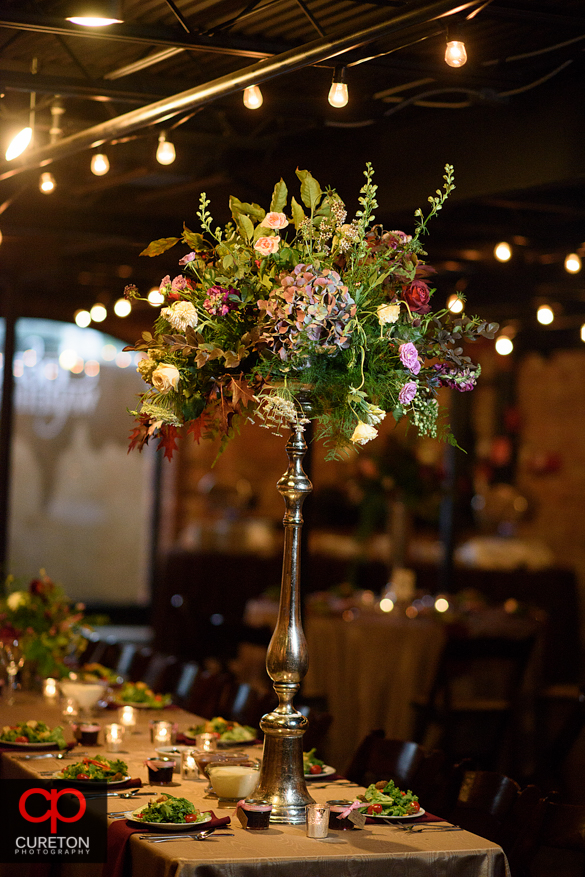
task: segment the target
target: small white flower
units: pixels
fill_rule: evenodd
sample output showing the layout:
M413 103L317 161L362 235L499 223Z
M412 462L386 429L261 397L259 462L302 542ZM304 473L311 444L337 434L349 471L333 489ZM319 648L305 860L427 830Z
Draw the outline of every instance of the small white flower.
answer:
M368 412L368 423L372 425L376 425L380 423L386 416L386 412L382 409L375 405L367 404Z
M377 309L377 315L381 325L388 324L392 324L396 322L400 314L400 305L396 304L382 304Z
M376 428L360 421L357 425L351 437L351 441L358 444L363 445L377 437L378 433Z
M22 605L26 605L28 602L28 596L27 592L23 591L15 591L8 596L6 600L7 604L11 611L15 611Z
M167 393L172 389L177 390L180 377L180 373L174 365L166 364L160 364L154 371L152 375L152 382L154 387L161 393Z
M185 301L178 301L169 307L161 309L161 314L171 325L177 331L183 332L189 327L195 327L198 322L198 316L196 308L192 303Z

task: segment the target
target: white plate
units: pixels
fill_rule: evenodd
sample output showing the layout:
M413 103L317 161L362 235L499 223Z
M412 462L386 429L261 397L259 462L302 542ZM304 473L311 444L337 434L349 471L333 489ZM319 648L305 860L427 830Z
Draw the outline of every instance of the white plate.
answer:
M27 742L28 743L20 742L13 742L0 740L0 744L3 746L8 746L12 748L33 749L44 750L54 748L58 748L58 744L54 741L38 742L39 743Z
M83 788L94 785L100 785L107 784L107 788L114 788L119 787L127 783L130 778L129 774L120 780L111 781L105 780L80 780L80 779L64 777L60 771L58 771L52 774L52 778L61 780L61 781L73 784L77 784Z
M420 810L413 814L402 816L396 816L377 814L369 814L365 813L367 818L374 819L382 821L393 820L406 820L418 818L424 815L426 811L421 807Z
M179 756L184 751L191 751L195 748L194 745L176 744L177 745L166 746L160 747L155 750L157 754L168 756Z
M139 825L145 828L168 830L174 831L187 830L192 831L198 827L203 825L212 819L211 813L206 813L205 818L196 822L182 823L161 823L149 822L136 818L136 815L142 812L147 807L144 806L132 812L127 820L135 825Z
M332 775L336 773L336 768L323 764L321 773L305 773L303 778L310 780L318 780Z
M242 740L224 740L218 739L217 744L217 748L236 748L249 746L255 744L258 739L256 735L254 735ZM196 736L191 736L185 731L184 737L189 740L193 740L194 744L196 741Z

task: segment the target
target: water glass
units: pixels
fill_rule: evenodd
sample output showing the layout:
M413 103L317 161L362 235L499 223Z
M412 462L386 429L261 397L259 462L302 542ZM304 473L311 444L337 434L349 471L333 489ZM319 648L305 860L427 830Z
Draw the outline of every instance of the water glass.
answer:
M123 741L125 730L123 725L117 723L113 723L105 726L106 751L111 752L118 752L122 750Z

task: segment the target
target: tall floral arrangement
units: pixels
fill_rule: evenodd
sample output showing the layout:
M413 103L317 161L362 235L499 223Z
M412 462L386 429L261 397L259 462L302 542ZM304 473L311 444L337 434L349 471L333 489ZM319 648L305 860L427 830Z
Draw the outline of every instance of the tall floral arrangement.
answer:
M462 343L482 335L492 337L498 326L464 314L455 317L446 309L431 310L433 269L425 263L422 236L454 187L452 166L446 165L443 188L430 197L428 215L415 211L413 235L375 224L377 186L368 163L354 218L349 219L345 204L334 189L322 187L308 170L297 170L301 199L290 198L282 178L275 186L268 209L230 197L231 221L223 228L214 226L206 195L202 193L197 214L202 232L194 232L184 225L182 235L153 241L142 254L154 257L181 243L188 249L178 258L179 274L162 278L160 289L164 302L152 331L129 349L145 352L137 369L150 388L142 395L130 446L142 448L155 434L170 458L182 427L195 438L221 436L225 442L243 419L257 420L269 429L314 420L332 458L375 437L379 422L390 413L397 422L406 416L421 434L456 441L439 415L437 392L442 385L465 391L473 389L481 369L463 354ZM129 285L126 296L139 297L138 288ZM301 404L309 392L310 406Z
M18 588L15 580L11 575L6 583L7 596L0 600L0 640L18 640L30 672L42 677L53 676L59 678L66 676L72 668L65 661L73 661L82 649L86 641L82 633L82 623L84 606L80 603L73 605L60 586L56 584L41 570L39 577L34 579L24 588Z

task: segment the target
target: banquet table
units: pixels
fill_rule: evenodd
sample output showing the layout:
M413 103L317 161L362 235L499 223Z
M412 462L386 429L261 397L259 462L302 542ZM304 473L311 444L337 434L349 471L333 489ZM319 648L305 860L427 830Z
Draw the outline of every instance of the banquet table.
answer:
M152 845L135 834L129 839L130 858L124 877L242 877L300 877L393 877L430 877L439 873L447 877L509 877L508 863L500 846L465 831L405 833L397 825L373 824L359 830L331 832L328 838L319 840L306 837L303 825L274 825L262 832L246 831L232 815L229 837L219 834L201 842L181 840ZM143 711L136 732L124 741L126 751L117 755L128 762L130 776L143 779L142 792L160 793L161 787L148 787L144 760L154 752L149 740L148 720L153 719L154 711ZM12 708L0 703L0 726L32 718L41 719L53 726L60 721L59 707L47 705L40 697L20 694L19 701ZM49 759L24 761L16 753L2 752L1 757L1 778L34 778L42 771L60 768L62 762ZM219 808L217 799L206 797L206 781L182 780L175 773L175 783L168 789L171 794L188 798L202 810L212 809L218 817L232 814L232 810ZM109 867L86 864L63 864L52 868L51 877L78 877L112 877ZM309 786L313 797L320 802L352 796L361 790L334 782L314 781ZM135 802L113 797L108 799L108 813L119 812L146 804L151 798L143 795ZM0 877L33 877L33 865L0 865ZM164 710L164 719L178 722L180 732L193 724L196 718L181 710ZM260 756L262 750L258 746L247 749L250 755ZM104 723L110 718L106 712L97 719ZM102 746L92 750L99 755L105 752Z

